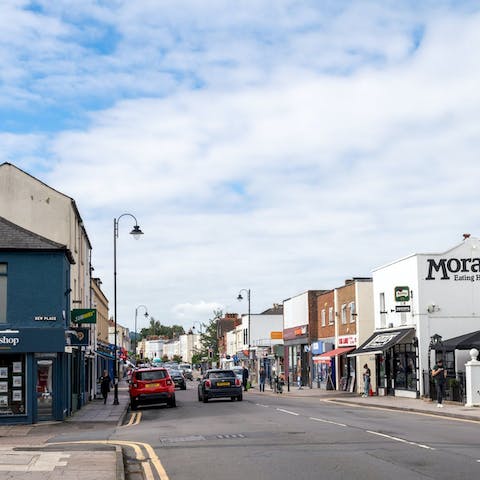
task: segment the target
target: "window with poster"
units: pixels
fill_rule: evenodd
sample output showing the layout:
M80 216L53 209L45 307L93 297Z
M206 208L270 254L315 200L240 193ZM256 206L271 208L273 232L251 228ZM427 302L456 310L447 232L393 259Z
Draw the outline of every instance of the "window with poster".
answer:
M25 367L25 354L2 354L0 357L0 416L26 415L25 381L26 376Z

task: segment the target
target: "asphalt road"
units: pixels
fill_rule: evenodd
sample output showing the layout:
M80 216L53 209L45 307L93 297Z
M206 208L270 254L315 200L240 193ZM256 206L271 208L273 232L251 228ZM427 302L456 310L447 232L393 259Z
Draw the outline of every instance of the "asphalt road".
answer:
M162 406L141 408L134 424L116 429L113 439L147 443L152 446L166 472L162 480L235 480L366 479L471 479L480 475L480 438L478 432L478 423L410 413L348 406L322 401L316 398L288 398L251 391L244 395L244 401L214 400L204 404L197 401L196 383L189 382L188 391L177 391L177 409Z

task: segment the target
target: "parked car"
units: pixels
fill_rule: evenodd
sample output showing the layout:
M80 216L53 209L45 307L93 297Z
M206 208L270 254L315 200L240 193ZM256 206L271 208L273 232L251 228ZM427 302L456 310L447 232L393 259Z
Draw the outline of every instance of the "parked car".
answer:
M236 367L232 367L232 369L234 372L236 376L240 381L242 384L243 380L243 372L244 368L240 366L234 366Z
M129 385L130 405L132 410L136 410L139 405L165 403L172 407L176 407L175 386L174 382L165 368L154 368L140 368L133 371Z
M187 363L184 363L179 365L179 369L183 372L184 377L189 380L193 380L193 371L191 365Z
M169 369L169 372L172 379L174 381L175 387L178 387L183 390L186 390L186 381L182 371L181 370L173 369Z
M233 370L229 370L211 369L213 370L208 370L200 381L198 387L198 400L207 403L209 399L216 398L226 398L230 397L232 401L236 399L242 402L242 383L236 376Z

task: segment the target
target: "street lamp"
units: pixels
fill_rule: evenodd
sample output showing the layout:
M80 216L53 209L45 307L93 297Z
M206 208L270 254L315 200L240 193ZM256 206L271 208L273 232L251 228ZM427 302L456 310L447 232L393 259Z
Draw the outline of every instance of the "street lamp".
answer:
M135 225L130 233L137 240L143 233L138 225L137 219L131 213L125 213L114 219L114 360L115 364L114 381L114 405L119 405L118 396L118 378L119 374L118 369L117 344L117 271L116 262L117 264L116 255L116 242L119 233L118 228L118 224L120 219L125 216L129 216L133 218L135 222Z
M203 331L202 330L203 324L199 321L193 321L194 324L197 323L199 324L199 332L202 336L203 335ZM195 327L195 325L193 325L192 330L196 330Z
M248 355L250 360L250 321L251 301L251 290L249 289L241 289L237 297L237 300L242 301L244 297L242 296L242 292L243 292L247 294L248 307L248 323L247 327L248 329L247 333L248 333L247 337L248 341Z
M144 315L146 319L149 315L148 313L148 309L144 304L137 306L135 310L135 343L134 341L135 349L134 347L135 362L136 364L136 358L137 340L137 322L138 310L139 308L143 308L146 310L145 311Z

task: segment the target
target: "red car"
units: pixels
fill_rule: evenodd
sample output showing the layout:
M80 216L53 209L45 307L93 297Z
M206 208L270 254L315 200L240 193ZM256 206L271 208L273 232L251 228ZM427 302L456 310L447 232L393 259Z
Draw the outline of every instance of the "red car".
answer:
M133 371L131 377L129 386L130 404L132 410L136 410L139 405L165 403L171 407L176 407L175 390L175 385L166 368L141 368Z

